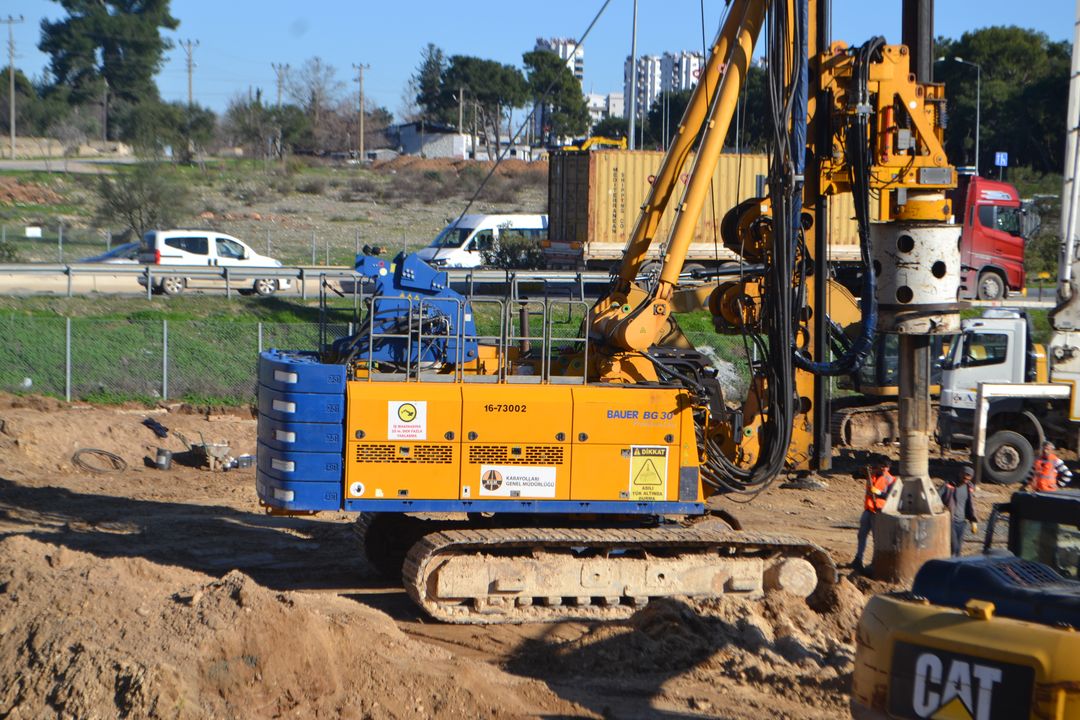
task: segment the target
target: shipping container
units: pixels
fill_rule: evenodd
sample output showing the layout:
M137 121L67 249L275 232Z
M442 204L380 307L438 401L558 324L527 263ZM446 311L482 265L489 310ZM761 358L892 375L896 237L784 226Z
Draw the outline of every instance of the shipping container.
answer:
M548 267L607 267L621 261L627 240L636 222L652 181L661 164L665 153L656 151L607 150L587 152L554 152L549 159L549 240L544 250ZM763 194L768 167L768 156L756 154L722 154L715 172L712 187L685 262L708 266L737 259L733 253L724 248L719 233L720 222L727 211L743 200ZM859 246L851 193L829 198L830 261L859 261ZM649 257L658 259L670 232L675 214L674 207L680 196L693 160L692 154L680 174L680 186L661 219Z

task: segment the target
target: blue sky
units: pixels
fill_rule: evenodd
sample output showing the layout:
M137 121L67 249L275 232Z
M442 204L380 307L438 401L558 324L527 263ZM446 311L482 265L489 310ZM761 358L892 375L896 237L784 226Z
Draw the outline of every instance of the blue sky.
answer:
M459 3L425 0L406 3L330 0L301 2L284 0L172 0L172 11L181 24L171 39L198 39L194 85L196 100L220 112L234 95L259 87L272 99L276 87L272 61L297 67L316 54L336 68L343 82L353 77L352 63L368 63L364 84L369 101L399 112L405 85L419 61L420 49L432 41L449 54L471 54L520 65L522 53L532 48L537 37L579 37L604 0L548 0L532 3L509 0L470 0ZM1018 25L1046 32L1053 40L1071 40L1074 4L1066 0L936 0L935 34L953 37L988 25ZM602 93L621 90L623 63L630 50L632 0L613 0L585 43L585 90ZM700 0L639 0L638 51L643 54L702 47ZM834 0L834 38L854 44L881 33L891 42L900 42L900 0ZM25 16L26 22L15 26L16 66L34 76L46 70L48 58L37 50L41 19L62 16L60 4L43 0L4 0L1 13ZM183 51L175 47L157 80L165 99L186 99L187 86ZM706 36L712 40L724 4L719 0L706 0ZM356 83L347 83L348 92L356 93Z

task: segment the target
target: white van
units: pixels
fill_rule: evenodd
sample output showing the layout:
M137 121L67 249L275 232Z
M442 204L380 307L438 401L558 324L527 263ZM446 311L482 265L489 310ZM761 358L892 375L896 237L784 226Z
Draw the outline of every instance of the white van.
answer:
M470 214L448 224L428 246L417 253L419 257L433 266L449 268L475 268L484 265L483 251L497 249L500 236L512 236L533 240L538 244L548 238L548 216L544 214L502 214L498 215Z
M138 262L146 265L205 266L221 267L228 266L250 268L283 266L278 260L259 254L237 238L218 232L202 230L151 230L144 234L138 255ZM181 276L168 276L156 269L153 291L170 295L179 294L197 279ZM252 282L251 287L240 291L245 294L272 295L275 291L289 289L291 282L288 278L257 278ZM141 276L138 281L145 286L146 278ZM209 281L220 286L220 281Z

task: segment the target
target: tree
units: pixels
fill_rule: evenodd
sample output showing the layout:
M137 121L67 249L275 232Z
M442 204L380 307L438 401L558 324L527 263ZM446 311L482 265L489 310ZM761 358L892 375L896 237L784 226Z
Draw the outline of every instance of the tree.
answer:
M330 145L331 128L329 115L340 98L345 85L338 78L336 69L323 61L320 57L316 56L307 60L297 72L290 75L288 90L290 98L307 112L312 132L312 149L318 152L326 150Z
M129 103L139 103L159 98L154 78L162 66L164 52L172 44L161 36L161 29L175 30L180 22L170 14L169 0L56 0L66 12L66 16L54 22L46 19L42 21L39 49L50 57L50 70L54 84L68 86L72 104L79 104L101 97L104 80L108 82L110 96Z
M740 101L738 122L732 122L728 135L727 147L733 149L737 146L740 152L753 152L762 153L766 152L771 132L769 121L767 90L767 74L763 68L751 65L748 69L746 81ZM736 136L736 126L739 132Z
M608 117L602 119L594 125L591 131L591 136L614 138L628 137L628 120L624 117Z
M666 147L676 132L689 101L692 90L679 90L675 91L661 92L649 109L645 124L645 133L646 143L662 147ZM664 131L666 126L667 130L666 138Z
M952 162L975 164L976 98L981 95L980 150L979 169L990 168L995 151L1008 151L1011 165L1026 165L1040 172L1061 172L1063 168L1065 123L1070 56L1070 45L1066 42L1051 42L1044 33L1012 26L996 26L965 33L958 40L938 39L939 54L946 59L935 66L935 80L945 82L949 113L949 123L946 130L946 150ZM980 72L966 62L980 65ZM977 89L981 71L981 93Z
M419 111L419 119L431 122L439 120L442 108L440 96L442 75L446 67L446 61L443 51L432 43L428 43L421 53L421 60L414 74L410 79L410 86L414 101Z
M493 142L496 154L500 152L500 134L504 112L509 112L512 108L521 106L528 100L528 86L522 74L517 68L490 60L467 56L453 55L442 75L439 106L443 113L456 112L459 94L463 92L466 100L472 100L490 147Z
M523 55L523 61L526 68L528 86L541 117L541 124L544 133L543 144L554 145L559 139L581 135L588 129L588 108L582 92L580 81L575 77L565 62L556 53L546 50L534 50Z
M166 169L155 163L141 163L128 172L118 173L112 176L102 175L98 177L96 189L98 199L97 220L103 227L121 225L132 230L140 238L148 229L173 226L188 212L189 194L187 186L176 181Z

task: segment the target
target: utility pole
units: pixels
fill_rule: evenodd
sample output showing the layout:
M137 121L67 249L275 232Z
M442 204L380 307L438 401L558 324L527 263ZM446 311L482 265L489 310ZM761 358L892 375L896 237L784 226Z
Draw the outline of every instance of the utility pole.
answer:
M464 88L459 86L458 99L458 130L460 134L463 128L463 104L464 102L463 98Z
M181 41L180 44L186 55L186 64L188 80L188 105L193 106L193 71L195 64L193 61L193 52L194 48L199 46L199 40L194 41L190 40Z
M277 97L276 104L279 109L281 106L282 92L287 75L290 68L289 64L270 63L276 74Z
M109 87L107 78L103 78L102 116L102 142L107 144L108 114L108 95Z
M359 161L363 164L364 158L364 114L364 91L363 78L364 70L370 67L368 64L353 64L354 69L358 72L357 78L359 93L359 99L358 112L359 118L358 141Z
M13 160L15 156L15 138L16 134L15 111L15 68L14 64L15 54L15 46L13 29L14 25L24 22L24 17L20 15L17 19L10 15L5 19L0 21L7 24L9 28L9 120L10 142L10 155Z

